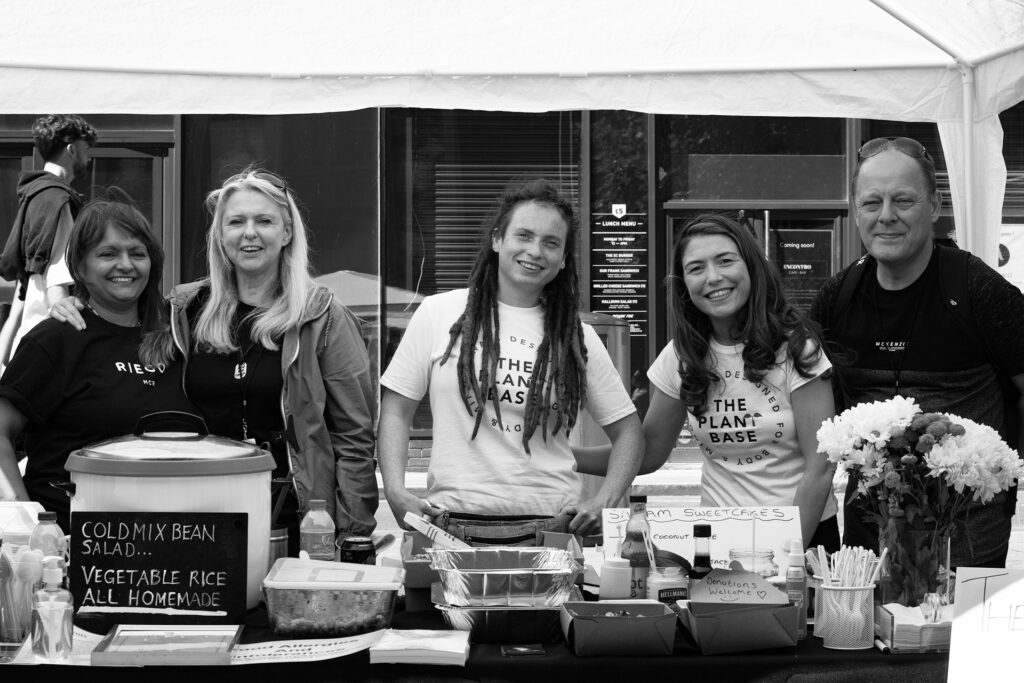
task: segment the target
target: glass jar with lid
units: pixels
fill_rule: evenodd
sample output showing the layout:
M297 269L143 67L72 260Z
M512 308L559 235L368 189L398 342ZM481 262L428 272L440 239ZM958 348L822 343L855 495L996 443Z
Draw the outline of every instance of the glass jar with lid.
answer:
M759 548L734 548L729 550L729 565L731 569L735 569L733 562L739 563L743 569L757 574L764 578L769 578L778 575L779 571L778 567L774 560L774 553L771 549Z

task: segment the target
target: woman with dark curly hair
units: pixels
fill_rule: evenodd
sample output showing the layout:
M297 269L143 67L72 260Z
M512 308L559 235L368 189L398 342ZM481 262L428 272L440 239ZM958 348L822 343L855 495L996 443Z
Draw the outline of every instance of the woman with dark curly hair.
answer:
M684 227L676 239L668 283L675 327L674 337L647 371L652 387L651 403L643 423L646 451L640 473L653 472L667 460L687 419L703 454L702 506L731 506L796 505L800 510L804 546L839 547L836 500L832 488L833 467L817 451L816 433L823 420L835 414L830 382L831 366L822 350L817 329L787 302L778 273L748 230L722 215L700 215ZM597 471L581 457L581 471Z
M601 509L615 505L633 480L640 457L640 423L628 394L596 332L579 319L579 282L575 251L579 228L573 207L551 181L533 180L507 188L482 232L482 242L467 288L427 297L413 317L403 339L381 381L382 395L378 453L388 502L400 521L406 512L426 514L451 533L475 543L536 545L544 530L592 533L600 529ZM567 438L581 409L587 409L613 442L607 478L598 494L581 501L581 486ZM425 501L406 490L404 479L410 425L419 401L429 393L433 421L433 445Z

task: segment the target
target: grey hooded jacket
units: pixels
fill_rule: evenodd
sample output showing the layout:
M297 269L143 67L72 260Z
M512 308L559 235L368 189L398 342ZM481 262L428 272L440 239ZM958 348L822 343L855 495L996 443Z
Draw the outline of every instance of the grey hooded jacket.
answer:
M323 287L318 287L310 293L304 318L299 327L286 332L282 345L282 383L281 408L287 433L289 463L301 515L307 511L310 499L324 499L340 533L368 535L376 526L374 514L378 506L379 496L375 473L374 450L375 403L369 363L358 320ZM186 368L192 343L191 332L186 313L188 305L208 284L207 280L176 286L170 295L172 334Z

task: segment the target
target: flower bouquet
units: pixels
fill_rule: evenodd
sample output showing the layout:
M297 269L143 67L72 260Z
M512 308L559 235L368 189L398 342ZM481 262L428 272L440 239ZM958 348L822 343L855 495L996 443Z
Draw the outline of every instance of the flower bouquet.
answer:
M1009 489L1024 472L1024 464L992 428L955 415L922 412L913 399L899 396L885 401L859 404L824 422L817 434L820 453L852 474L859 493L868 500L869 518L878 524L881 548L888 553L888 573L882 575L883 602L895 602L912 607L921 604L926 593L940 592L942 567L948 568L949 537L970 502L988 503L997 493Z

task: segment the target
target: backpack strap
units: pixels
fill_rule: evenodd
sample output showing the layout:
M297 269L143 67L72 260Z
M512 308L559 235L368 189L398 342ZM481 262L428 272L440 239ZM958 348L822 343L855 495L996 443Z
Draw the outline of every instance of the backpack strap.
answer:
M865 254L847 269L840 283L839 289L831 308L828 323L830 327L835 327L837 322L845 312L851 302L866 269L872 256Z
M968 270L969 252L955 248L936 245L938 251L938 271L939 289L943 299L943 304L964 326L984 348L984 340L974 315L968 288Z

